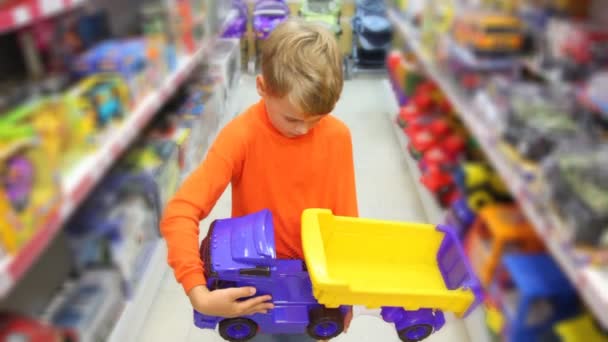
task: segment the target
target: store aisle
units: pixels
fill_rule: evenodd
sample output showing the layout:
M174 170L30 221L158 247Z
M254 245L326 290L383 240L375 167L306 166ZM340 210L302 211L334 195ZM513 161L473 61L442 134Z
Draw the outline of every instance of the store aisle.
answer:
M413 221L427 221L399 144L395 137L387 113L394 113L398 110L387 80L361 78L346 83L342 98L334 113L350 127L353 137L358 196L360 215L367 217ZM192 311L187 298L168 269L165 278L138 340L146 342L183 341L193 342L198 341L210 342L223 340L214 332L200 330L192 324ZM356 310L352 326L348 334L334 340L340 342L364 342L368 341L387 342L399 341L393 328L377 317L377 313L360 310ZM457 342L469 340L463 324L459 321L450 320L442 330L427 341L453 341ZM253 77L244 76L236 97L239 101L240 107L244 108L257 100ZM202 222L201 227L207 227L212 219L230 216L230 193L228 190L217 204L209 218ZM201 228L201 234L206 233L206 228Z

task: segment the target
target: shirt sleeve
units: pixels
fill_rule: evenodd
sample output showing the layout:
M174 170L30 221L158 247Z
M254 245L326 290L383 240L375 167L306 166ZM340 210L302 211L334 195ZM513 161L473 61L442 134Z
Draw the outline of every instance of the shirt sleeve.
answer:
M160 226L161 233L167 244L169 265L173 268L175 277L187 293L194 287L200 285L205 285L206 281L203 272L203 263L199 255L199 224L202 219L206 218L226 188L229 182L240 175L242 162L244 155L244 144L242 140L242 135L236 134L234 127L230 124L222 130L208 152L207 156L200 166L184 181L174 196L168 203L164 211Z
M339 216L358 217L358 209L356 189L352 139L350 132L346 127L343 137L344 145L342 154L343 158L340 163L341 170L338 174L337 184L338 186L336 190L338 195L336 201L335 207L333 209L333 213Z

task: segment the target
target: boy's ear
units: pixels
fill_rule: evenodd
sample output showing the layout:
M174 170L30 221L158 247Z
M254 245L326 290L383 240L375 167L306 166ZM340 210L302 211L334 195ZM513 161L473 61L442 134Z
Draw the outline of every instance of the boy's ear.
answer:
M262 75L257 75L256 78L256 88L259 96L264 98L265 96L266 98L267 94L265 87L264 79Z

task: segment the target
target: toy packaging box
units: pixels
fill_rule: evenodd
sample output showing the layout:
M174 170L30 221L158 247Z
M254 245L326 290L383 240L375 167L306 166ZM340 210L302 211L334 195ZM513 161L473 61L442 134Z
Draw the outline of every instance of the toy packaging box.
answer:
M29 241L39 228L43 227L58 214L61 195L59 173L59 165L49 162L46 147L43 141L36 136L15 137L11 135L20 133L15 130L5 130L0 126L0 175L3 186L0 192L0 240L6 251L11 254L16 252Z
M67 226L66 231L74 257L76 269L81 272L92 266L115 267L119 270L123 278L127 294L131 294L148 263L150 253L158 240L159 198L159 191L154 180L148 175L143 172L137 172L117 168L107 176L94 193L83 205Z
M99 44L79 57L75 63L72 71L76 77L83 77L101 72L110 73L117 73L123 76L129 85L133 98L136 102L146 95L153 85L158 84L164 76L159 70L166 70L156 61L148 60L146 41L142 39L131 39L129 40L111 40Z

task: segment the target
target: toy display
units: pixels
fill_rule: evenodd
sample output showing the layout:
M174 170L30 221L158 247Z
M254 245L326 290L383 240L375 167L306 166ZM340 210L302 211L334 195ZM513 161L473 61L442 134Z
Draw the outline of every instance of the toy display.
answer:
M2 186L0 193L0 238L5 252L12 254L16 252L27 242L33 234L57 213L59 200L61 196L59 184L60 153L62 152L58 146L61 141L60 137L61 131L51 123L59 124L52 112L44 112L35 117L35 121L29 121L25 120L36 107L27 106L23 109L14 111L4 116L0 126L0 178Z
M563 69L563 76L565 80L575 81L587 78L595 70L608 66L608 31L605 27L588 25L575 25L570 27L570 31L567 38L564 41L558 56L558 60L561 64Z
M52 324L64 330L71 341L101 341L106 340L112 331L115 321L118 317L124 305L124 301L121 294L121 279L119 274L113 270L102 270L87 271L76 283L67 285L58 297L60 301L54 305L55 310L50 314Z
M441 328L445 322L442 311L451 311L461 316L473 311L480 299L479 285L472 273L456 237L449 227L372 220L333 216L330 210L308 209L302 215L302 237L305 260L277 260L271 212L266 210L243 217L215 221L201 247L201 256L206 266L207 285L211 289L227 287L255 286L258 295L271 294L275 308L268 313L229 319L207 316L194 311L194 322L200 328L213 329L219 324L220 335L227 341L247 341L259 333L307 333L314 339L332 339L343 331L344 305L363 305L373 308L382 307L382 316L385 321L394 323L401 341L420 341ZM352 247L361 245L364 240L366 249ZM325 233L332 230L332 239ZM411 241L426 241L413 245ZM370 229L377 233L369 236ZM406 262L406 266L394 262Z
M552 203L560 216L569 229L569 234L578 245L591 247L608 246L608 173L606 169L608 162L608 148L603 145L580 149L576 148L571 151L561 151L548 161L543 172L548 198L552 198Z
M538 252L543 250L542 242L538 238L533 228L516 206L512 205L489 205L479 211L466 239L465 249L475 271L484 286L488 286L494 277L502 255L512 252Z
M506 117L506 128L502 135L505 141L523 160L533 163L540 161L543 157L547 156L556 148L558 143L564 143L577 139L582 133L582 127L575 120L570 112L561 107L554 101L549 102L549 99L535 96L513 96L511 100L511 108Z
M447 214L445 221L447 225L453 228L461 240L463 241L469 230L475 221L476 215L468 206L467 202L465 198L460 198L453 203L450 208Z
M608 72L604 71L605 72L599 72L590 78L588 83L579 94L578 97L579 101L590 113L591 128L599 129L603 131L603 135L608 135L608 98L605 93L605 89L608 89Z
M501 13L479 12L474 11L465 13L458 17L454 22L452 34L456 42L463 47L471 49L476 55L483 56L501 56L517 54L521 52L523 45L523 24L517 17Z
M577 314L579 305L576 291L551 257L545 254L508 254L503 257L500 272L490 291L491 298L487 303L489 310L493 311L493 321L490 327L496 335L501 336L507 341L537 341L549 331L556 322L572 317Z
M76 266L80 269L96 265L116 265L122 273L128 290L131 291L147 261L147 254L158 236L157 226L159 207L158 189L150 178L144 175L110 174L103 183L103 190L97 191L91 199L85 203L66 228L75 257Z
M353 32L352 51L352 61L359 67L384 68L387 55L391 46L393 33L392 26L386 15L387 8L384 1L368 0L356 0L356 11L352 21Z
M341 17L341 0L304 0L301 7L298 12L298 15L306 21L318 23L325 26L338 37L342 34L342 30L340 21Z
M149 50L146 41L142 39L131 39L129 40L110 40L99 44L80 56L73 66L73 72L76 77L96 76L100 73L108 73L119 74L127 84L133 102L137 102L143 98L151 88L152 85L157 84L162 81L169 69L160 52L154 55L157 60L150 60Z
M111 122L125 117L129 112L131 105L130 92L122 77L114 74L97 74L84 79L65 94L64 100L71 110L76 111L78 115L89 120L90 116L94 118L98 131L111 123Z

